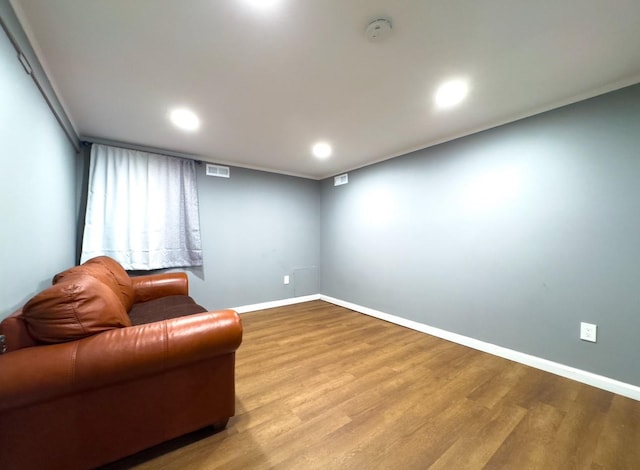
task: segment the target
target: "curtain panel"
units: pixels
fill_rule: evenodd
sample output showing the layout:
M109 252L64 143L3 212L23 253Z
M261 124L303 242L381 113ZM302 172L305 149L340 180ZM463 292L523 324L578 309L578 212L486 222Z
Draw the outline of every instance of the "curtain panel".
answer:
M95 256L106 255L118 260L126 270L147 270L174 267L199 266L203 265L195 161L188 160L98 144L92 144L91 153L87 207L82 247L81 263Z

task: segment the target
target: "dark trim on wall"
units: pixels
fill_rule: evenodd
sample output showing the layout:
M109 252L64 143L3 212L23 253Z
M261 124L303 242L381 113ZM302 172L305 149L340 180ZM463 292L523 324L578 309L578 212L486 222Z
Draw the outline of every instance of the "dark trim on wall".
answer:
M5 15L0 15L0 24L7 37L16 51L18 60L24 68L26 74L30 76L53 115L77 153L81 152L80 142L71 122L66 114L41 66L26 37L12 8L9 5L0 10L0 13L5 13ZM13 26L14 30L18 30L15 35L9 23ZM20 40L17 35L23 36L25 38ZM12 16L7 19L5 16ZM28 47L29 51L25 51Z

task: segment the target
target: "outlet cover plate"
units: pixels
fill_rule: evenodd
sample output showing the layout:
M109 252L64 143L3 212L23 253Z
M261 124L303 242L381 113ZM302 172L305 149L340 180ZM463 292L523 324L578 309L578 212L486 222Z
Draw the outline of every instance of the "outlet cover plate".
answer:
M596 342L597 330L597 325L588 323L581 322L580 327L580 339L585 341Z

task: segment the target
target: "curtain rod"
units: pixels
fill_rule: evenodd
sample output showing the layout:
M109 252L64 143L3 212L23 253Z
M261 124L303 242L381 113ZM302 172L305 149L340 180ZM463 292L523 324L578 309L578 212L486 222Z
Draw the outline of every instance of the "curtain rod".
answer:
M77 153L79 153L81 149L79 142L74 129L70 130L62 115L64 111L61 112L57 110L38 77L36 75L28 59L24 53L18 41L9 28L3 17L0 15L0 24L6 35L11 43L17 54L18 59L25 71L32 79L53 115ZM69 120L65 113L64 117Z
M133 150L156 154L176 158L195 161L198 164L203 164L202 160L192 155L184 153L165 150L153 147L122 142L105 139L87 137L82 140L82 145L98 144L121 148L129 150Z

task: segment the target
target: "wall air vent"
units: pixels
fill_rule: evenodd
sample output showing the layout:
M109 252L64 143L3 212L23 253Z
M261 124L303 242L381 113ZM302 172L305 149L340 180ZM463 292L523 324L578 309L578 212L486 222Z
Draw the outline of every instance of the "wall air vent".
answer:
M230 169L229 167L211 164L206 164L206 176L212 176L226 178L230 178Z
M343 185L348 183L348 174L341 174L343 175L335 176L334 179L334 186L336 186Z

